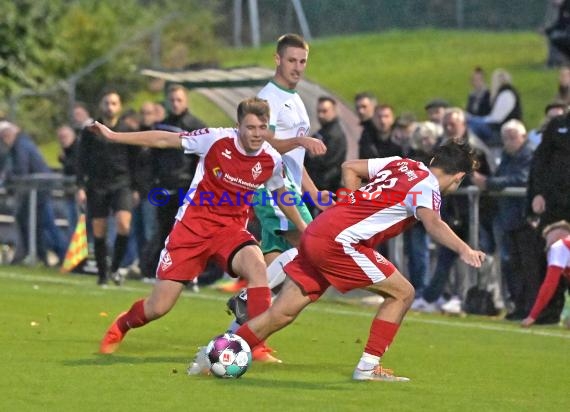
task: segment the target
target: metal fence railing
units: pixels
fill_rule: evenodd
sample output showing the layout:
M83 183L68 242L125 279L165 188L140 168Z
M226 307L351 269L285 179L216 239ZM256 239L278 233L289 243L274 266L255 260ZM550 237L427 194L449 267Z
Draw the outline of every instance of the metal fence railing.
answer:
M75 186L75 177L66 176L56 173L36 173L23 176L16 176L11 178L6 184L6 189L11 192L17 193L28 197L29 204L28 223L28 262L32 265L36 264L37 260L37 243L36 232L37 226L38 190L45 190L66 189Z
M75 178L55 173L39 173L11 179L5 188L11 191L28 196L29 204L29 228L28 243L29 260L33 265L37 260L36 235L38 190L44 190L69 189L75 186ZM503 190L494 192L482 191L475 186L471 186L461 189L451 195L456 196L467 196L469 200L469 237L468 242L472 248L479 248L479 232L478 228L480 223L479 208L479 203L482 196L505 197L526 197L526 187L510 187ZM390 259L396 266L403 267L405 260L402 235L390 241Z
M468 196L469 209L468 213L469 219L468 243L473 249L479 249L479 229L480 222L479 207L481 196L501 197L518 197L516 198L526 197L528 190L524 187L509 187L499 191L482 191L476 186L467 186L469 187L459 189L458 191L451 194L451 196ZM390 240L389 254L390 253L389 259L398 267L404 267L405 263L404 247L403 242L403 237L402 235ZM469 268L473 273L476 269Z

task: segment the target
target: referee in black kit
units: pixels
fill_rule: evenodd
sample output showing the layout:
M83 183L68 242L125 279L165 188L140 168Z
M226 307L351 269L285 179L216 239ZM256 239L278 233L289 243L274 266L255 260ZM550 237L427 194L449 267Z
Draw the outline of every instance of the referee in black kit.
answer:
M124 280L117 270L126 252L131 223L131 212L133 205L134 174L136 158L139 149L133 146L112 143L84 128L81 135L77 169L77 179L78 189L76 198L79 205L86 205L88 217L90 218L93 232L95 257L98 269L98 285L106 287L109 277L119 286ZM114 90L104 91L99 102L100 116L99 121L115 131L130 131L127 127L119 122L122 108L120 95ZM107 256L107 220L111 211L114 213L117 233L115 241L110 271L108 267Z

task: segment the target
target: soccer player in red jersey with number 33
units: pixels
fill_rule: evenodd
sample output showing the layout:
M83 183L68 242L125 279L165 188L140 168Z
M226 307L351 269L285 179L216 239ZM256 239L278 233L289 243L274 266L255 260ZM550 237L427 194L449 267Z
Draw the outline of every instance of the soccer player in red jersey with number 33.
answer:
M288 277L272 306L265 312L241 326L236 332L253 346L273 333L291 323L306 306L319 298L330 285L343 292L361 287L383 296L385 300L380 306L371 326L369 337L362 356L352 375L354 380L405 381L410 379L396 376L390 370L382 368L380 359L393 340L404 317L414 298L414 289L393 264L375 250L377 244L401 233L419 219L433 239L458 253L463 262L479 268L486 255L470 248L441 219L439 213L441 195L455 191L466 174L473 172L474 162L470 148L449 144L438 148L428 168L422 163L398 157L348 161L343 164L343 178L345 186L353 191L317 217L303 232L297 257L283 268ZM361 179L366 179L370 182L361 188Z

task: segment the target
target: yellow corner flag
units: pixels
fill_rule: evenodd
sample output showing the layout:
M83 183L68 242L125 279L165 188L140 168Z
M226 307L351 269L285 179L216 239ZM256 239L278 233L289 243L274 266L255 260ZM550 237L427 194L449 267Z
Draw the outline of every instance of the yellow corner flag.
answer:
M61 268L61 272L64 273L71 271L88 256L88 247L86 227L86 221L85 214L80 214L76 227L67 250L63 264Z

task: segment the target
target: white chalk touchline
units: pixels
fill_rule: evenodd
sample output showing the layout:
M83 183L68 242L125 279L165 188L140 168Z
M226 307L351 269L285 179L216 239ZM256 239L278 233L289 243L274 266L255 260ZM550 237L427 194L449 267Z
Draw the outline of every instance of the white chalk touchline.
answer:
M412 316L406 316L405 322L419 323L461 328L521 334L535 336L558 337L556 338L570 339L570 332L561 331L561 332L546 330L526 329L481 323L471 323L455 321L432 319L423 319ZM25 274L12 272L13 273L0 272L0 278L9 279L15 279L31 283L36 282L82 286L89 286L86 282L71 278L63 274L61 278L46 276ZM319 304L310 306L307 310L330 314L361 317L372 318L373 313L368 311L357 311L320 307ZM110 287L104 290L97 286L97 294L120 291L125 292L145 291L149 288L139 287L132 287L123 285L122 287ZM181 295L184 297L226 302L227 297L210 295L191 292L186 292Z

